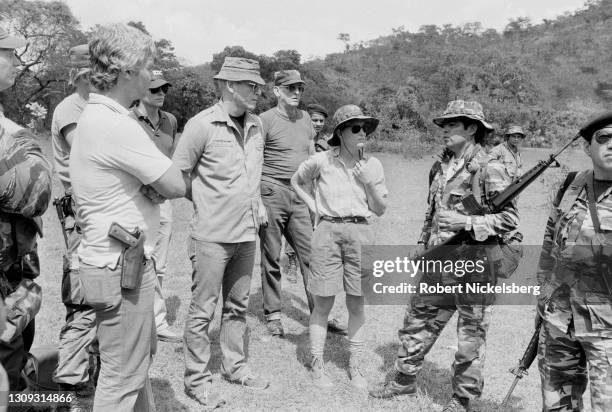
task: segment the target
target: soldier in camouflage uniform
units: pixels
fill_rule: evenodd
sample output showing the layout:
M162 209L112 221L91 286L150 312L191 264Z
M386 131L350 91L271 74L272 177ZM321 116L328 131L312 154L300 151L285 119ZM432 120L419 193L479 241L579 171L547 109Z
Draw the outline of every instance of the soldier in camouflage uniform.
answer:
M497 159L504 164L508 173L513 180L522 175L522 160L520 150L520 146L525 137L525 134L522 127L518 125L509 125L504 136L505 141L502 143L494 147L491 151L491 157Z
M0 362L8 374L10 390L14 391L23 389L23 384L20 380L20 373L25 363L27 354L34 338L34 317L40 308L42 296L40 287L33 281L40 273L37 253L36 236L42 233L42 221L40 217L47 208L51 193L50 167L43 155L34 135L2 115L0 121L0 193L0 294L7 307L7 321L6 328L0 336ZM0 90L9 88L14 82L19 61L15 56L15 49L25 46L25 40L9 36L7 32L0 28Z
M582 137L586 140L585 151L592 161L593 169L569 175L557 194L546 228L537 279L542 287L537 313L543 321L539 339L538 362L542 383L543 411L580 411L584 409L582 397L588 382L590 383L592 411L612 411L612 300L610 286L611 281L612 204L612 112L608 112L588 123L581 130Z
M461 203L461 196L472 193L483 204L494 194L503 190L510 182L502 164L492 162L487 164L483 161L487 156L480 144L486 132L492 130L492 126L485 121L481 105L476 102L457 100L450 102L443 115L434 119L434 123L442 128L446 148L440 161L435 163L430 173L430 186L426 218L419 243L427 247L438 245L462 229L468 230L476 242L481 242L493 236L499 236L513 231L518 225L518 217L515 205L511 204L497 214L474 215ZM397 374L394 380L369 392L372 397L386 398L398 395L416 395L416 375L421 368L425 357L454 313L458 312L458 348L452 368L453 396L443 411L459 411L468 410L470 400L480 396L484 383L482 374L485 356L486 333L490 322L492 310L491 301L483 297L457 293L452 298L439 305L418 294L414 296L406 312L403 328L399 330L400 345L395 366ZM441 283L448 284L457 283L459 278L450 273L442 277ZM480 280L471 277L470 281Z

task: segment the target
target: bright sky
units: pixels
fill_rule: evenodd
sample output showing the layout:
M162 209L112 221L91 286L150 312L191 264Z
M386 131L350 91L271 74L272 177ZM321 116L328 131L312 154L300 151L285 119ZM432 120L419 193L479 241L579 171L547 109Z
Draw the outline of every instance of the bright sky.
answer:
M553 18L568 11L575 11L584 5L584 0L341 0L109 0L65 0L85 30L93 25L115 22L142 21L155 39L166 38L173 42L176 54L194 65L212 60L212 56L228 45L241 45L251 52L269 55L280 49L296 49L306 59L344 50L343 45L337 38L339 33L349 33L352 42L365 41L392 33L391 29L401 26L412 32L427 24L442 25L448 23L455 25L478 21L486 28L502 29L512 17L527 16L538 23L544 18Z

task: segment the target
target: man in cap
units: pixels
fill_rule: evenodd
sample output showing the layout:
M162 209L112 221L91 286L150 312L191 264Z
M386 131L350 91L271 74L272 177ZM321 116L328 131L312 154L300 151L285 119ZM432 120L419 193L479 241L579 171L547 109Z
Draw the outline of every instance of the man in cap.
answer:
M463 197L479 191L483 194L476 197L479 202L504 189L511 182L500 164L485 164L481 172L482 187L473 187L473 173L468 169L470 165L479 164L481 157L486 156L480 144L488 130L492 130L492 126L485 120L482 107L478 102L458 100L450 102L443 115L432 120L442 129L445 147L441 160L434 164L430 173L430 182L426 219L418 243L426 247L438 245L462 229L471 234L475 244L512 231L519 225L515 204L511 204L498 214L475 215L460 201ZM440 299L441 304L419 294L415 295L406 311L403 328L398 331L401 343L395 364L396 378L385 385L369 392L372 397L386 398L398 395L416 395L416 375L421 368L425 357L454 313L458 312L458 348L452 368L453 396L443 410L445 412L469 410L469 401L481 395L484 382L483 375L486 335L491 317L491 299L464 293L456 293ZM460 277L444 272L439 283L452 285L462 281L490 282L485 272L483 278L466 276ZM478 254L474 259L481 258Z
M315 152L313 139L316 133L307 112L298 109L305 83L298 70L283 70L274 73L274 93L277 98L277 105L261 115L265 133L264 140L264 162L262 172L261 191L262 199L268 213L269 225L260 230L262 288L264 313L266 317L268 332L273 336L284 336L284 331L281 319L281 275L280 266L281 240L283 235L296 253L299 262L307 299L309 311L313 310L313 299L307 288L312 230L312 225L308 208L291 187L290 180L300 164ZM339 328L337 320L331 320L329 329L336 332Z
M176 145L177 121L174 115L161 109L164 103L165 97L171 84L163 78L162 70L153 70L151 83L145 96L131 110L130 115L138 121L149 137L163 154L170 158ZM167 200L160 204L160 217L159 228L152 257L155 262L157 277L154 305L155 321L158 340L167 342L182 343L182 337L171 330L166 318L167 310L161 287L167 271L168 251L172 232L172 204Z
M612 240L612 112L608 112L588 122L579 132L585 140L584 150L591 160L592 168L578 172L570 173L558 190L546 227L537 275L542 292L538 300L538 315L542 320L538 351L538 364L542 383L543 411L584 411L582 398L588 383L590 388L592 412L612 411L612 367L610 361L612 350L612 319L611 260L610 247Z
M315 151L319 152L331 149L327 141L330 137L323 133L325 122L328 117L328 113L326 109L322 105L316 104L309 104L307 107L307 111L310 116L312 124L316 134L314 138L314 143Z
M79 410L81 406L85 407L89 397L93 401L93 390L89 387L90 379L90 352L97 352L95 313L92 307L84 303L84 297L80 286L78 257L76 252L81 238L80 229L76 224L69 171L69 158L78 120L87 103L90 91L89 74L89 49L87 43L70 48L69 53L69 84L75 87L75 91L60 102L54 110L51 129L55 171L63 187L64 196L58 200L61 206L62 214L60 218L66 241L66 252L63 259L62 300L66 308L66 321L60 332L58 351L58 364L54 376L54 381L59 384L62 390L75 392L77 396L71 406L70 410Z
M525 137L525 133L520 125L509 125L504 136L504 142L494 147L491 154L492 156L497 158L504 164L511 179L514 179L521 176L522 172L522 163L520 149L521 144Z
M209 364L211 352L209 329L220 293L223 301L220 342L223 359L221 365L223 376L229 381L253 389L266 389L269 381L254 374L248 367L245 348L247 334L246 315L249 299L250 286L256 251L256 238L259 227L267 223L265 208L261 202L259 186L263 154L263 134L261 120L250 112L256 107L264 82L259 73L259 63L251 59L227 56L218 74L214 77L216 87L221 97L218 103L192 117L186 125L173 156L173 161L191 181L191 197L194 209L188 253L192 262L192 298L188 311L184 333L185 373L184 380L186 393L201 404L213 408L225 402L211 389L212 377Z
M159 206L147 197L143 187L151 188L165 198L184 197L186 186L181 172L156 146L138 124L129 115L129 107L135 100L143 98L150 85L155 46L150 36L126 24L113 24L97 28L90 42L90 81L95 90L90 94L88 103L79 119L70 155L69 173L77 207L77 221L83 235L78 250L80 279L86 302L94 307L101 360L101 368L94 398L94 410L112 411L155 410L148 371L156 345L153 310L156 275L151 257L159 222Z
M42 221L40 217L46 210L51 194L51 170L34 135L2 115L0 119L0 214L0 296L6 304L8 316L6 326L0 336L0 363L7 373L10 391L16 391L24 389L24 384L20 379L20 373L26 361L26 357L34 338L34 317L40 308L42 296L40 286L33 282L40 272L36 240L37 234L42 234ZM11 36L0 27L0 90L5 90L14 84L20 62L16 56L15 49L23 47L27 44L24 39Z

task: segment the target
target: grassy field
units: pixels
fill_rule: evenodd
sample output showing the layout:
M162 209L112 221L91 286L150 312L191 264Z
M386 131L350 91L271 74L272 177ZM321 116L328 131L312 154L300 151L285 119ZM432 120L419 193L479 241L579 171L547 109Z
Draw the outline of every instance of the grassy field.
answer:
M271 388L262 392L252 392L218 379L214 384L227 400L226 410L384 410L439 411L451 396L450 369L456 347L456 317L450 322L426 359L425 366L418 380L420 392L416 398L399 398L385 401L368 399L366 393L353 389L347 380L348 352L346 339L329 334L325 356L335 387L323 392L311 386L305 365L308 358L308 310L300 283L284 285L283 318L286 334L284 339L270 339L265 334L259 265L257 263L253 275L248 322L250 333L249 351L251 368L271 381ZM428 156L419 160L409 160L395 154L377 154L384 167L390 194L390 203L386 214L374 223L377 243L383 245L415 244L424 215L427 174L434 156ZM473 404L476 410L487 411L501 410L500 404L512 380L508 370L519 358L532 333L534 308L522 306L496 306L488 336L484 395ZM42 273L39 279L44 291L43 307L37 318L37 334L34 344L57 343L65 312L60 300L61 261L64 245L55 212L51 207L45 216L45 237L39 242ZM363 366L370 385L390 378L398 344L397 331L403 320L405 306L367 306L366 339L367 360ZM191 205L186 200L174 201L174 235L171 246L169 274L164 283L170 322L176 330L182 330L190 298L191 270L186 251ZM198 405L183 394L183 346L160 342L150 373L159 411L198 411ZM525 236L525 244L534 245L541 242L547 214L550 184L559 179L560 169L550 169L520 197L521 229ZM530 375L522 380L514 393L509 410L537 411L541 409L538 372L534 364ZM212 371L218 372L220 351L218 343L220 311L218 310L211 331L213 344ZM563 155L560 162L572 169L588 166L588 159L580 150ZM523 160L528 168L549 154L548 150L526 149ZM338 297L334 314L346 317L343 298Z

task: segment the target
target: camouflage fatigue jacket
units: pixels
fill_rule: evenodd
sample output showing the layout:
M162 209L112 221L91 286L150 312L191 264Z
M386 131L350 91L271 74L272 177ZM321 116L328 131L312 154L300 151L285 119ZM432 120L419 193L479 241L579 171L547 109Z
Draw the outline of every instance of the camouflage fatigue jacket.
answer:
M420 240L429 247L439 244L456 233L440 230L438 222L439 211L452 210L466 216L471 215L470 211L466 210L461 200L464 196L472 193L481 204L485 205L490 197L506 188L510 182L509 177L501 163L487 160L487 155L480 145L470 144L459 158L447 157L435 163L430 172L430 183L426 216ZM515 202L511 202L503 211L494 214L472 215L472 236L477 241L483 241L492 236L502 236L518 228L518 214Z
M515 153L507 147L507 143L502 143L492 148L490 155L493 159L499 160L505 167L512 181L513 180L522 175L522 161L520 151Z
M612 297L610 289L612 283L612 188L609 188L597 198L596 207L603 233L597 237L589 209L585 185L591 171L584 171L579 174L564 192L559 191L548 219L537 274L538 282L542 287L538 309L542 318L566 333L572 320L576 336L589 336L612 337Z
M39 273L38 257L36 251L36 234L42 234L42 221L40 217L47 208L51 194L51 170L33 134L0 115L0 267L1 271L0 282L0 294L4 297L13 291L23 278L34 279Z

